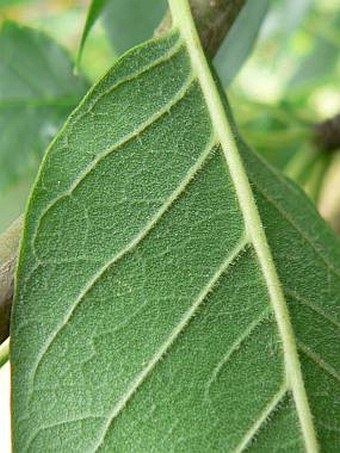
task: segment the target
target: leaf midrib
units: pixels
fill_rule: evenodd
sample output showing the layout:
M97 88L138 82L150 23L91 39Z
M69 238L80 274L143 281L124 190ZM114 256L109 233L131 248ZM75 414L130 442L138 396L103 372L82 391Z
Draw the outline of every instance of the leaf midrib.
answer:
M264 279L265 280L281 338L284 355L287 381L292 391L307 453L317 453L319 450L311 413L305 388L295 340L287 306L268 243L264 231L261 219L255 201L248 177L245 170L221 99L203 52L191 13L188 1L178 0L168 0L174 24L178 29L187 47L193 70L197 77L211 118L212 124L220 141L225 159L233 182L248 233L256 252Z

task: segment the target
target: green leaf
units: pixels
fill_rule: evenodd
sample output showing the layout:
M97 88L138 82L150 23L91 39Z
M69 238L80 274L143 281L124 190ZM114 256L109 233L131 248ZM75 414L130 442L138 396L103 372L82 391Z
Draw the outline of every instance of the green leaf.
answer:
M27 0L0 0L0 9L5 8L16 5L22 3L23 3Z
M81 40L76 60L76 67L79 68L84 47L85 43L92 28L99 16L101 15L107 4L108 0L92 0L89 7L85 24L82 34Z
M284 50L287 50L287 41L293 36L295 32L309 13L315 0L301 0L297 2L296 0L281 0L276 2L273 2L268 16L268 22L264 34L267 39L275 40L279 39L280 45ZM279 50L278 55L282 54Z
M233 80L249 56L252 51L264 19L269 9L270 0L257 0L256 2L252 1L247 1L236 21L233 25L225 40L217 54L215 60L215 64L219 75L224 86L228 86Z
M74 112L45 157L28 209L18 271L11 342L13 430L14 450L19 451L197 452L222 451L242 452L247 446L251 452L300 451L332 453L338 451L339 341L340 250L339 243L302 192L266 166L238 137L222 92L217 89L198 41L186 1L170 0L176 29L162 38L137 47L121 58Z
M140 43L151 37L159 24L165 13L167 4L166 0L111 0L106 8L104 16L104 24L107 30L115 50L119 54Z
M0 32L0 189L0 204L5 206L7 193L15 191L15 185L21 184L23 180L32 180L39 165L44 150L86 90L88 85L82 78L76 77L72 74L72 65L66 53L56 43L39 31L6 22ZM2 218L5 213L1 211Z
M35 174L33 170L30 174L7 189L0 193L0 234L2 234L12 223L17 217L21 215L24 210L27 203L28 195L31 189L34 179Z
M335 68L339 62L339 55L340 47L339 40L333 41L327 38L327 36L319 35L316 39L313 51L309 54L301 61L298 69L292 77L289 83L289 91L310 91L320 84L323 81L334 77ZM327 30L333 30L337 33L340 26L340 12L333 16L327 25Z

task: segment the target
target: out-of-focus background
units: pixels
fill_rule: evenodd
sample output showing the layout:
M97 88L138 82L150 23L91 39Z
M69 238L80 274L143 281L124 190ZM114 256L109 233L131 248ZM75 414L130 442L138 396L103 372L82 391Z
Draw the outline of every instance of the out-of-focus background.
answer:
M216 57L216 66L225 85L238 124L247 141L269 161L299 182L319 206L321 213L338 229L340 206L340 154L317 153L313 141L313 125L340 112L340 10L338 0L260 0L262 12L252 6L244 17L242 23ZM153 16L142 11L150 1L141 2L109 0L103 21L99 20L91 32L85 46L78 76L74 75L73 64L79 46L89 0L0 0L0 234L24 209L31 185L46 147L88 88L111 66L118 54L129 46L132 34L145 37L152 35L152 29L162 16L165 2L158 0ZM9 375L10 368L8 362L0 371L0 453L10 453ZM37 34L9 24L9 20L43 31ZM233 65L241 69L236 75L229 71ZM126 6L138 2L138 11ZM29 55L34 48L37 55Z

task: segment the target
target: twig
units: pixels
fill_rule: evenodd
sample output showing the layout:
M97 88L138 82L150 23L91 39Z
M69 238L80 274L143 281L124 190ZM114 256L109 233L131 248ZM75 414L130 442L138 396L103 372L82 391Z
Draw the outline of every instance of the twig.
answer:
M215 55L242 8L245 4L247 0L190 0L193 15L200 38L204 49L207 55L211 58ZM170 29L172 24L171 14L168 12L154 34L159 35Z
M0 369L9 359L9 338L7 338L7 340L3 342L0 346Z
M0 236L0 345L9 335L10 318L14 285L14 277L17 253L22 230L23 220L21 216L12 224L4 234Z
M340 149L340 113L336 115L336 116L314 126L315 136L315 141L319 149L320 149L326 152L331 152Z

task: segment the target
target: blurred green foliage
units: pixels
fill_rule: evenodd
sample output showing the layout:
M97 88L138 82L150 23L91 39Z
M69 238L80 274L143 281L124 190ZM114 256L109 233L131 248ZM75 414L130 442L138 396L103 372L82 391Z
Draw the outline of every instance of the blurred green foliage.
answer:
M75 77L72 72L72 64L65 50L43 33L32 28L6 21L0 29L0 187L0 205L1 209L0 230L9 225L22 210L22 198L27 198L29 187L36 173L45 150L70 113L77 105L89 86L86 80L82 77Z
M293 1L276 1L262 26L261 34L254 52L236 79L229 92L230 99L241 131L249 143L270 162L280 168L285 170L301 184L317 199L322 186L322 181L330 164L331 160L315 149L312 140L314 124L336 114L340 109L339 61L340 39L339 27L340 19L339 2L323 0L295 0Z
M254 22L252 34L236 23L234 27L234 41L244 43L243 47L234 47L233 53L221 52L216 62L223 81L224 71L228 64L240 67L248 52L253 48L253 52L227 89L237 122L248 143L274 165L282 169L286 169L291 176L303 185L316 197L322 185L322 180L331 162L317 151L312 142L312 128L313 124L337 113L340 109L339 71L340 39L340 9L338 0L276 0L269 3L263 0L263 11ZM84 50L81 68L91 81L95 81L111 66L117 55L130 46L151 36L165 9L165 2L126 0L122 1L108 0L102 21L97 21L88 39ZM43 30L58 42L67 48L75 59L87 14L88 0L0 0L0 22L8 18ZM16 189L11 200L11 208L21 198ZM247 49L242 58L242 48ZM259 38L254 41L259 30ZM6 209L0 203L0 209ZM22 181L23 187L28 182ZM247 21L249 27L253 26Z

